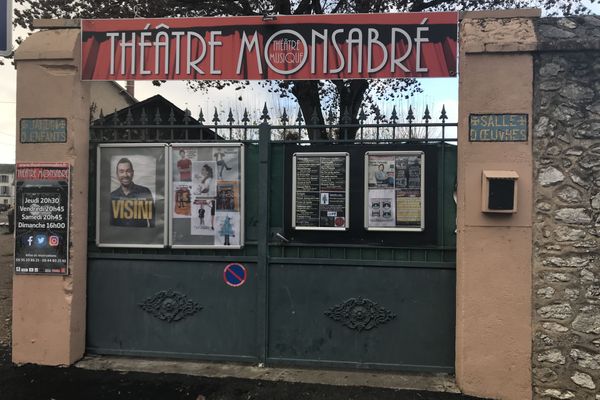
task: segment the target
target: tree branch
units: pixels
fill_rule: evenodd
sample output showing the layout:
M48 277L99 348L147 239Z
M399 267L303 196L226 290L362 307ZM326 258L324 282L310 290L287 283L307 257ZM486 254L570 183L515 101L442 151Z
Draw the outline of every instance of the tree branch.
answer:
M414 12L418 12L435 7L442 4L447 3L448 3L448 0L432 0L428 2L425 2L421 0L416 0L410 8L409 11Z
M310 14L311 6L311 0L301 0L293 14L297 15L304 14Z

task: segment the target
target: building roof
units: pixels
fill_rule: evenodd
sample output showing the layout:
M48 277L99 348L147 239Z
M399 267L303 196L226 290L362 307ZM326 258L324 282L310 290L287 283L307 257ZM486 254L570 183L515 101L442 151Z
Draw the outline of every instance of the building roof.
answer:
M119 92L119 94L123 96L129 104L135 104L140 102L127 91L128 90L118 83L114 81L109 81Z
M114 125L118 125L122 126L133 125L153 127L159 128L171 125L184 125L193 128L188 135L189 139L197 138L207 140L212 140L220 138L214 131L207 127L205 127L196 119L191 116L189 110L183 110L178 107L167 99L160 95L156 95L147 99L107 115L103 115L98 119L91 122L91 126Z
M15 164L0 164L0 174L14 174L15 170Z

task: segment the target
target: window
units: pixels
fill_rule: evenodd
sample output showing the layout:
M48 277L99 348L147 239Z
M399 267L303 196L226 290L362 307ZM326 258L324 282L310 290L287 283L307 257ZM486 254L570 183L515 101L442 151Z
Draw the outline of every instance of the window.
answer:
M7 175L0 175L0 183L8 183L9 181L9 176Z

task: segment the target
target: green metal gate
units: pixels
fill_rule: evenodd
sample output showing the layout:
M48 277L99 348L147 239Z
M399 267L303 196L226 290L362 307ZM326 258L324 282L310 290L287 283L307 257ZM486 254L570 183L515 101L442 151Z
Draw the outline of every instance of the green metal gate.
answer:
M126 249L95 247L95 203L90 201L87 349L89 353L187 358L287 365L411 370L418 371L453 371L454 365L455 280L455 206L453 195L456 178L456 124L448 123L444 110L439 123L432 123L427 109L422 123L415 123L411 109L405 123L399 123L395 111L388 121L378 114L372 123L362 114L357 123L319 124L315 118L306 125L300 115L293 126L284 111L279 124L271 124L265 107L260 125L251 125L246 113L240 124L234 124L232 113L223 126L215 110L214 125L203 125L202 112L195 125L188 114L178 121L171 110L167 125L158 110L125 110L95 121L90 128L90 199L95 199L96 148L99 143L177 143L227 140L245 143L245 247L240 250ZM426 224L424 232L366 232L362 226L364 187L359 184L350 185L350 229L346 232L303 232L291 229L291 154L301 152L349 152L351 182L363 179L365 151L412 150L424 151L426 161ZM223 268L231 262L243 263L249 271L248 281L241 287L229 287L223 283ZM176 314L182 318L165 318L144 310L144 302L156 302L165 315L186 307L194 312ZM307 140L307 134L318 131L336 139Z

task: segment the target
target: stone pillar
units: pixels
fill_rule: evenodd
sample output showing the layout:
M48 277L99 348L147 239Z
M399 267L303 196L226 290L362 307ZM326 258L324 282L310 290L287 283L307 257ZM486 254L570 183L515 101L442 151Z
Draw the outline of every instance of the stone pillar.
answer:
M532 214L532 151L531 126L527 142L469 142L469 114L528 114L531 125L533 102L533 51L537 47L533 19L541 14L535 9L494 12L474 12L464 14L460 26L458 177L456 356L456 379L461 390L466 394L508 400L523 400L531 398L531 382ZM518 175L518 210L515 214L497 215L482 213L482 170L505 170L516 171Z
M538 47L539 51L536 55L534 125L533 149L535 158L534 173L535 216L534 235L534 329L533 350L534 394L536 398L600 400L600 134L600 16L540 19L537 24Z
M17 123L22 118L67 118L67 142L54 144L21 144L17 137L16 162L67 162L71 164L70 266L71 274L65 277L51 276L18 275L13 278L13 340L12 355L14 363L33 363L47 365L69 365L83 356L85 346L86 274L87 253L88 161L89 148L88 137L90 98L90 84L80 80L80 37L78 29L55 29L35 33L21 44L15 54L17 73Z

